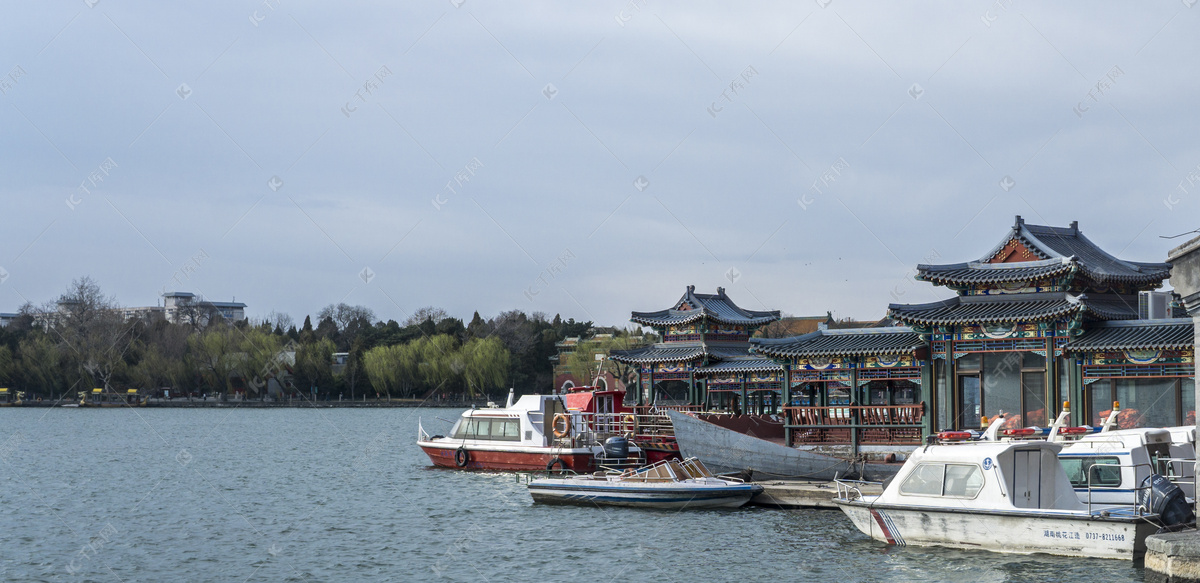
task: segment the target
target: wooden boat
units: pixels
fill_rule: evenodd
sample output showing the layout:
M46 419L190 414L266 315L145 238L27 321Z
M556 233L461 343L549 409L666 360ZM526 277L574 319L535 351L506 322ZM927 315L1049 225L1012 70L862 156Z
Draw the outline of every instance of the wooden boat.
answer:
M604 413L613 409L617 391L593 391L584 399L567 395L524 395L514 403L511 391L506 406L466 410L446 435L429 435L419 420L417 443L435 466L460 469L508 471L566 470L589 473L604 467L637 467L645 463L641 450L629 443L626 437L631 432L630 423L624 421L620 413ZM572 408L573 401L583 407Z
M724 428L683 413L671 411L668 414L674 427L675 438L683 456L698 458L719 474L729 474L752 471L753 475L766 477L829 480L837 478L860 477L865 480L882 481L896 474L902 463L852 460L794 448Z
M879 496L863 496L855 484L838 480L838 497L833 500L863 533L888 544L950 547L1016 553L1035 553L1134 560L1145 553L1145 538L1173 521L1163 519L1186 513L1182 521L1190 519L1191 511L1178 488L1163 480L1153 482L1153 491L1142 504L1119 507L1090 508L1080 501L1058 458L1062 445L1054 442L1010 440L943 443L931 438L931 444L917 449ZM968 432L944 432L943 438L971 440Z
M534 502L551 504L604 505L671 509L694 508L734 508L742 506L763 489L761 485L745 483L741 480L714 476L698 459L688 458L681 462L676 460L664 460L637 470L601 473L595 475L540 479L530 482L528 487Z

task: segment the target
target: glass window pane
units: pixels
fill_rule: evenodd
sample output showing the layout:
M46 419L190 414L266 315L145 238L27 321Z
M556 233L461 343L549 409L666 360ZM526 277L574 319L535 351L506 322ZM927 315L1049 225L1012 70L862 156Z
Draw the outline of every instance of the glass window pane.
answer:
M934 464L928 463L919 465L903 482L900 490L901 494L935 496L941 496L945 464Z
M1112 486L1120 484L1120 471L1118 457L1102 457L1098 458L1086 457L1062 457L1060 461L1073 487L1088 487L1089 472L1092 487L1101 486ZM1094 469L1093 466L1099 466Z
M1093 426L1098 426L1102 423L1111 410L1112 402L1112 398L1109 380L1102 380L1085 385L1085 393L1089 401L1091 415L1091 419L1089 423Z
M850 390L848 386L837 383L828 383L827 391L828 405L850 405Z
M1020 397L1021 393L1021 377L1020 368L1022 353L1018 352L987 353L983 360L983 414L991 418L1002 412L1009 414L1003 428L1018 428L1028 425L1021 417Z
M1023 421L1026 426L1046 426L1048 422L1048 417L1044 391L1045 377L1045 372L1029 372L1021 374L1024 394L1024 404Z
M981 354L977 353L973 353L962 356L955 361L956 369L963 372L976 371L980 370Z
M1196 425L1195 406L1195 381L1190 379L1183 379L1182 384L1182 401L1184 416L1184 425Z
M919 390L919 386L915 383L911 381L897 381L893 389L894 393L894 403L898 405L916 404L920 401Z
M1032 352L1024 352L1022 359L1022 368L1030 369L1035 368L1044 370L1046 365L1046 357L1042 355Z
M979 467L974 465L960 464L947 464L945 472L945 481L944 496L951 496L973 498L981 490L983 483L983 476Z
M472 436L475 439L490 439L490 432L491 420L487 419L476 419L474 425L474 430Z
M979 376L975 375L960 375L959 380L959 403L960 407L956 427L961 430L974 429L979 428L981 424L981 386Z
M1147 378L1127 378L1117 380L1116 400L1120 403L1121 409L1117 422L1119 428L1152 427L1164 427L1177 425L1177 414L1175 392L1175 379Z

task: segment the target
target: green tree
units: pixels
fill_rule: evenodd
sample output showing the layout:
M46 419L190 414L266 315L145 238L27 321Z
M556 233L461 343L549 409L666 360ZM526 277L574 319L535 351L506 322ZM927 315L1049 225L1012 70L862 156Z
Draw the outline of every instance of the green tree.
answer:
M487 394L490 388L503 388L509 370L510 360L510 353L501 341L496 338L477 339L473 338L464 345L461 351L464 363L463 377L466 383L466 391L469 396L474 397L480 393Z

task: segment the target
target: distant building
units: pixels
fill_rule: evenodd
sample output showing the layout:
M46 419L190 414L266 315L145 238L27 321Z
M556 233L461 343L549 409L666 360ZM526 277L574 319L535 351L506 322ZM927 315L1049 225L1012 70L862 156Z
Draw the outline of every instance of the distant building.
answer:
M163 317L173 323L185 323L193 321L200 325L206 325L212 318L217 317L232 322L244 320L246 304L239 302L217 302L205 300L201 296L188 292L168 292L163 295L163 305L157 306L119 308L125 319ZM76 300L67 299L57 302L57 313L35 315L35 323L50 328L54 327L63 314L68 313ZM0 317L0 327L6 326L14 320L19 314L2 313Z
M0 327L6 327L14 321L21 314L13 313L0 313Z
M197 308L203 313L219 314L223 319L230 321L239 321L245 319L244 311L247 306L243 303L237 302L219 302L209 301L189 292L168 292L163 295L163 308L167 319L172 322L177 323L187 316L189 310Z

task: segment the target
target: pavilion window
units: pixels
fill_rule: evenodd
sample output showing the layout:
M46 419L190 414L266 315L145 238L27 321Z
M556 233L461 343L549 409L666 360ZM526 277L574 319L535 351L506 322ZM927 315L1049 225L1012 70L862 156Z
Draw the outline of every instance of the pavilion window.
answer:
M1022 419L1025 426L1046 426L1048 422L1047 407L1045 401L1046 357L1032 352L1025 352L1022 361L1021 373L1022 393Z
M842 406L851 404L851 392L849 387L840 383L829 383L827 389L827 405L832 406Z
M872 405L889 405L889 389L887 381L872 381L867 388L867 404Z
M1122 378L1115 381L1116 400L1121 404L1122 413L1117 422L1121 428L1142 427L1164 427L1177 425L1179 421L1177 398L1177 380L1168 378Z
M1104 418L1111 410L1113 399L1111 384L1112 386L1112 380L1102 380L1085 385L1085 390L1089 403L1089 408L1091 420L1089 425L1098 426L1103 422Z
M947 384L947 361L942 359L934 359L934 374L937 399L939 404L936 408L937 410L937 428L950 428L950 423L949 418L951 414L952 401Z
M792 406L818 406L820 404L817 398L817 388L812 384L803 384L793 389L792 396Z
M1195 380L1191 379L1182 379L1181 384L1181 410L1184 414L1183 425L1196 425L1195 402Z
M897 405L914 405L920 402L920 386L911 381L898 381L893 390L893 402Z
M915 383L905 380L894 380L890 381L871 381L867 387L866 404L873 405L909 405L919 403L919 388Z
M1022 352L988 353L983 358L982 382L983 392L983 415L991 417L1002 412L1009 414L1010 422L1018 426L1028 425L1024 419L1013 419L1013 415L1023 411L1021 403Z

